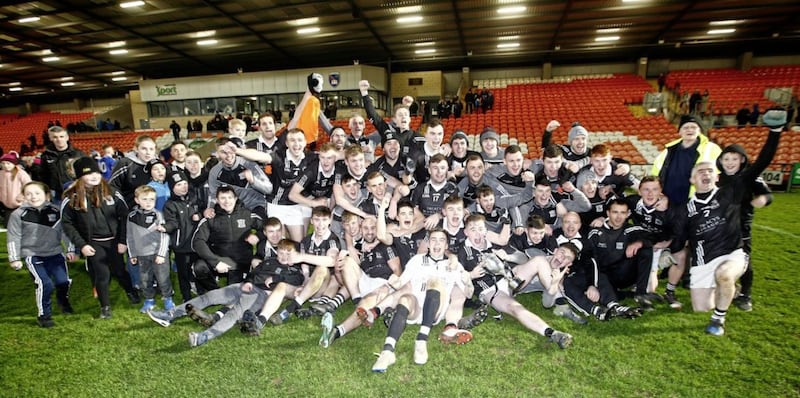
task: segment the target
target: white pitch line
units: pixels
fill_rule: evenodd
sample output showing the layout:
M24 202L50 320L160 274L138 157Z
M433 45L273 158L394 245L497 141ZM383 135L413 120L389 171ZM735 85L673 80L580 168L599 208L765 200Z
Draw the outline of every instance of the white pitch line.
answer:
M796 239L800 239L800 236L797 235L789 232L782 229L770 227L765 225L757 224L753 224L754 227L772 232L783 235L791 237Z

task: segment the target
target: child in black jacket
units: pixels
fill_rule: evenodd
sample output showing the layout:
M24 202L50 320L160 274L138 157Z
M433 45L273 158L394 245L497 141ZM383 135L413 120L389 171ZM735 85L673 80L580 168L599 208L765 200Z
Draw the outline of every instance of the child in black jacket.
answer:
M103 179L96 161L86 156L75 161L73 165L76 177L75 184L64 192L62 207L62 222L63 232L87 260L89 271L94 281L101 307L100 316L103 319L111 318L109 285L111 274L115 277L126 292L131 303L137 305L140 301L138 293L133 288L129 274L125 269L122 255L126 250L126 220L128 209L122 196Z
M165 230L170 236L170 248L174 254L174 260L176 265L180 290L184 303L192 298L191 286L192 268L198 257L191 247L193 234L199 221L202 217L198 209L200 209L197 197L189 188L188 182L183 173L178 172L170 174L167 179L172 195L164 207Z

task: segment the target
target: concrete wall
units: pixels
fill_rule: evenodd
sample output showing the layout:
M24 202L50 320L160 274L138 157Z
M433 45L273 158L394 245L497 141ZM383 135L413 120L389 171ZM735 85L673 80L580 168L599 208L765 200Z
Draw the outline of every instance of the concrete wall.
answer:
M443 73L440 71L422 71L420 72L407 72L393 73L391 77L391 98L399 98L408 95L415 97L434 97L438 98L442 96L444 92L444 86ZM413 86L409 85L409 79L422 79L422 85L417 85Z
M554 64L552 68L553 77L595 74L631 73L636 73L636 69L637 65L634 63L614 63L612 64L601 64L579 65L562 65Z
M542 67L527 67L523 68L509 68L487 69L470 69L471 80L478 80L498 78L532 77L541 77L542 71Z
M800 55L795 55L791 56L783 56L761 57L753 57L752 64L754 66L765 66L788 65L800 65Z
M724 59L711 59L689 60L669 60L669 70L682 70L705 69L732 68L737 68L737 58L726 58Z
M217 97L227 97L290 93L301 93L307 91L307 76L311 73L319 73L324 77L323 90L357 90L359 81L363 79L369 80L373 89L380 91L387 91L386 71L382 68L358 65L342 66L234 74L228 74L167 79L141 80L139 84L142 100L146 102ZM329 83L333 74L339 74L338 84L335 88Z

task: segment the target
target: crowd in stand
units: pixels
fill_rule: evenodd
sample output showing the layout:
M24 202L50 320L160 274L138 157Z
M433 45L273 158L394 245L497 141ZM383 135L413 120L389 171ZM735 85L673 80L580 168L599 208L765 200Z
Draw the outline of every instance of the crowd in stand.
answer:
M321 345L326 348L356 328L383 320L388 330L373 372L384 372L396 361L395 347L407 324L419 324L412 357L418 365L428 362L427 342L432 327L441 321L445 326L437 338L444 343L465 344L473 339L472 331L493 311L509 317L564 349L573 343L571 334L553 328L535 314L542 308L526 308L514 297L531 292L542 292L542 306L578 324L643 316L659 307L681 309L676 291L687 273L692 309L713 312L705 332L722 336L729 306L751 311L750 227L754 209L770 203L770 192L758 177L774 155L787 112L773 109L762 114L770 135L757 161L751 164L740 146L719 148L704 135L700 123L689 115L681 120L677 139L665 147L648 176L633 176L627 161L616 157L607 145L587 146L588 129L576 122L568 130L568 143L550 142L560 123L552 121L543 129L542 159L525 159L518 145L500 148L498 133L488 127L480 135L481 151L469 151L466 133L457 131L444 143L444 127L438 118L429 119L423 135L411 130L408 103L396 105L388 122L377 113L368 94L369 82L359 83L366 117L352 116L348 134L340 128L325 128L331 140L317 148L298 127L279 132L275 115L264 111L255 121L259 136L245 143L249 122L220 117L230 135L217 141L215 156L206 160L177 139L169 149L170 160L159 158L153 138L140 136L132 152L117 160L111 147L95 160L72 147L66 129L51 126L40 170L31 178L11 153L0 158L3 208L8 214L8 247L10 266L33 274L40 327L54 327L51 292L62 313L71 313L63 240L69 260L84 256L100 307L99 318L112 318L111 276L119 283L131 303L163 327L186 315L207 327L188 336L191 347L203 345L237 325L245 335L258 335L265 325L321 316ZM335 324L333 313L350 299L356 310ZM363 135L366 121L375 125L376 133ZM473 95L472 110L487 104ZM178 299L172 289L173 271L178 280ZM658 286L662 272L668 280L662 291ZM375 145L382 145L383 156L374 157ZM741 292L735 293L735 281L741 277Z

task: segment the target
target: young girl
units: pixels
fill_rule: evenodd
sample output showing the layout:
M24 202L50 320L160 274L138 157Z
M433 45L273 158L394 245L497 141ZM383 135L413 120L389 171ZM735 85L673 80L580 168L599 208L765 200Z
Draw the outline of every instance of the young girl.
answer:
M0 212L4 223L6 224L10 213L19 207L23 202L22 187L26 184L31 181L30 177L19 165L19 159L16 152L12 151L0 157Z
M126 292L131 303L138 304L140 300L138 293L132 287L130 276L124 266L122 255L126 250L126 219L128 210L123 198L118 192L112 189L102 177L96 162L89 157L81 157L73 165L76 177L75 184L63 193L62 218L63 230L66 235L87 259L90 274L93 278L101 308L100 317L105 320L111 317L109 290L110 275L115 277Z
M62 235L59 208L49 201L49 188L41 182L33 181L24 185L22 191L25 201L9 218L7 244L10 267L18 270L25 266L33 278L36 293L35 297L38 310L37 324L45 329L54 326L51 314L51 295L55 289L57 302L63 314L72 314L73 310L69 302L69 294L70 281L61 243ZM66 256L69 261L74 261L77 257L70 248Z

